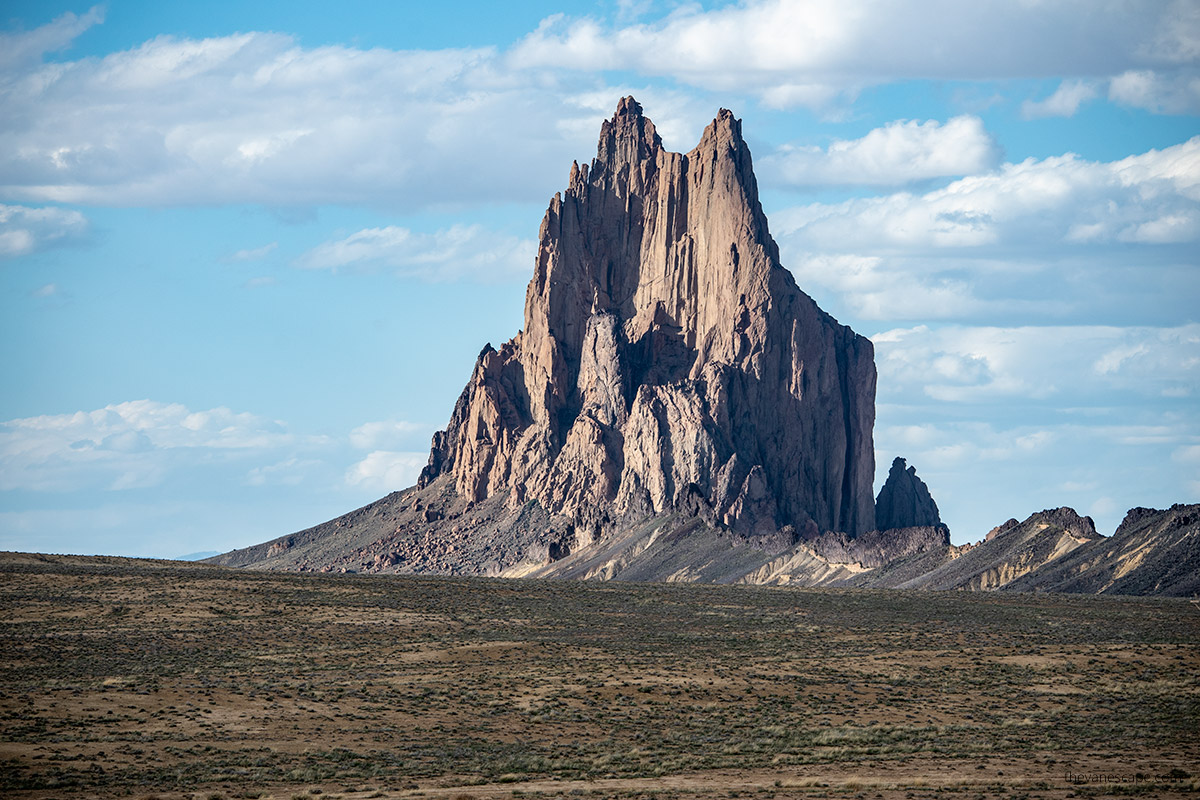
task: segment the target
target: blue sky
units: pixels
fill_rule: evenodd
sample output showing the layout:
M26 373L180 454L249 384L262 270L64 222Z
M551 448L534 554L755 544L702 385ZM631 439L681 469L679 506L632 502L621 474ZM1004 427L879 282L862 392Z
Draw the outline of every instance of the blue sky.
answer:
M1193 2L908 2L747 0L740 3L489 3L290 3L9 2L0 13L0 550L163 556L232 549L315 524L412 483L485 341L499 344L517 332L539 224L549 198L564 187L572 160L592 157L599 126L623 94L635 94L671 149L687 151L721 106L741 117L782 261L823 308L875 341L879 380L876 440L879 480L898 454L928 482L956 542L974 541L1009 517L1070 504L1110 534L1128 508L1200 501L1200 6Z

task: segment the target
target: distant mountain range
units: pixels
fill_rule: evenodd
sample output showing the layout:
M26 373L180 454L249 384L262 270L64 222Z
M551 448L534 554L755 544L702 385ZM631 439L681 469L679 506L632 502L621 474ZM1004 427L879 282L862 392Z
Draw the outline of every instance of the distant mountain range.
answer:
M975 545L953 546L928 489L903 459L896 458L878 497L872 497L876 374L872 344L822 311L781 264L760 203L749 149L733 114L722 109L689 154L668 152L638 103L629 96L602 126L595 160L571 168L567 189L552 199L543 221L533 277L527 290L523 330L499 348L485 346L444 430L434 435L428 464L415 486L316 527L207 560L214 563L262 569L948 589L1193 594L1200 574L1197 506L1132 510L1113 538L1099 537L1090 519L1064 507L1008 521Z
M173 560L184 561L198 561L210 558L219 555L219 551L202 551L178 556Z

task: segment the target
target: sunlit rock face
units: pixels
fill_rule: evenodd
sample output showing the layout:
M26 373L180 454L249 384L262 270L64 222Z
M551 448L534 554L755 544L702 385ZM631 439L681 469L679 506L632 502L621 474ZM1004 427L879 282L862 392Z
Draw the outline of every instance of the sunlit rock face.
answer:
M456 492L471 502L502 495L512 507L536 501L548 512L569 517L596 534L630 519L686 509L738 531L754 534L784 528L858 533L875 529L873 427L876 374L871 343L823 312L783 267L759 202L750 153L734 115L722 109L689 154L668 152L636 100L625 98L601 129L597 155L590 165L572 165L567 189L552 199L542 224L534 275L527 288L523 331L499 348L485 347L445 429L436 435L420 485L451 475Z

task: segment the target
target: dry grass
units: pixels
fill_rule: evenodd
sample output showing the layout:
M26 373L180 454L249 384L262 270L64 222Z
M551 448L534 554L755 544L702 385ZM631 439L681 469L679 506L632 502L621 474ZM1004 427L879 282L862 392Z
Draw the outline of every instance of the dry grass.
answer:
M1200 614L1186 601L1030 595L1022 596L454 579L283 575L64 557L0 556L0 794L6 797L306 798L625 797L631 798L946 797L1194 796L1200 768Z

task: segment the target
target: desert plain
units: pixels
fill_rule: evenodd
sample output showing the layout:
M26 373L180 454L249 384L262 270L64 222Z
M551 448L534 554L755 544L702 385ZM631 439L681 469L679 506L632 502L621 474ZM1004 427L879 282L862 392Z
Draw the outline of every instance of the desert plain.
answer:
M1200 792L1200 609L1187 599L949 592L848 590L435 577L281 574L148 560L3 554L0 565L0 794L7 798L344 798L945 798L1188 797Z

